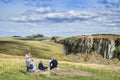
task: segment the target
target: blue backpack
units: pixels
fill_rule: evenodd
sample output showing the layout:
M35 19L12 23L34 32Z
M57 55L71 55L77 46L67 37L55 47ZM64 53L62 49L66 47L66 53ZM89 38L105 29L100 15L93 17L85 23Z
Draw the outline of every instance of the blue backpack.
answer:
M29 69L33 69L33 64L30 64L29 67Z

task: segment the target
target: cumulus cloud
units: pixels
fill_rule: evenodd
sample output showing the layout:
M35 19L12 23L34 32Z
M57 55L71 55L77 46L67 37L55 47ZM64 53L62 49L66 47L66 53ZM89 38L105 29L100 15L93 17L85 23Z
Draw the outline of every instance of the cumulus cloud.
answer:
M41 8L37 8L35 11L35 12L42 13L50 12L51 11L50 7L39 7Z
M115 27L120 27L120 13L119 15L120 10L119 8L117 9L105 9L98 11L100 10L73 10L63 11L59 11L51 10L50 7L46 7L42 8L42 7L37 9L33 10L28 11L30 12L27 11L24 15L16 17L11 17L10 20L15 22L28 24L37 26L37 24L42 23L60 23L69 22L67 23L76 22L80 22L81 24L90 25L95 25L93 24L102 26Z
M110 27L120 27L120 13L119 15L120 9L106 9L108 10L103 10L98 13L99 15L97 18L93 19L93 21L99 23L97 24L101 23L99 24Z
M73 10L63 11L55 11L51 10L48 6L47 8L41 8L34 10L31 11L34 13L30 14L29 14L17 17L12 17L11 20L17 22L25 22L23 23L27 22L31 22L35 23L36 21L36 23L45 22L69 22L80 21L84 21L90 19L95 18L95 15L97 14L93 13L92 13L88 11L77 11Z

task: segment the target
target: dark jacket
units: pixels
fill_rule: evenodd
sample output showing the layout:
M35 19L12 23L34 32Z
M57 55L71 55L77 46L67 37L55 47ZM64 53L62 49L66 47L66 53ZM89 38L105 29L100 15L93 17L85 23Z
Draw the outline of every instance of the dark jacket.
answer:
M42 63L39 63L38 68L38 69L43 70L45 70L49 67L45 67Z
M57 68L58 63L56 59L53 59L50 63L50 69Z

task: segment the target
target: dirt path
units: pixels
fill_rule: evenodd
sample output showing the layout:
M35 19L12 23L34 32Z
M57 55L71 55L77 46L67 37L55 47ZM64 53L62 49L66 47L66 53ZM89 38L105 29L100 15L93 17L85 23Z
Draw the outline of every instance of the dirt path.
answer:
M80 70L74 70L64 69L58 68L56 69L52 71L51 70L52 76L52 77L59 78L64 77L68 77L81 76L90 77L88 76L93 76L95 74L92 74L92 73Z

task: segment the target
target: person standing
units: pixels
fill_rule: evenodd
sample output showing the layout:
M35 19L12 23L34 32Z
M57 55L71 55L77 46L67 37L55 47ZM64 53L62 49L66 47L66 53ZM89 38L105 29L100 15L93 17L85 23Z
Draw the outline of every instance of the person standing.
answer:
M30 51L27 50L25 56L26 66L28 72L29 70L29 66L31 55Z

